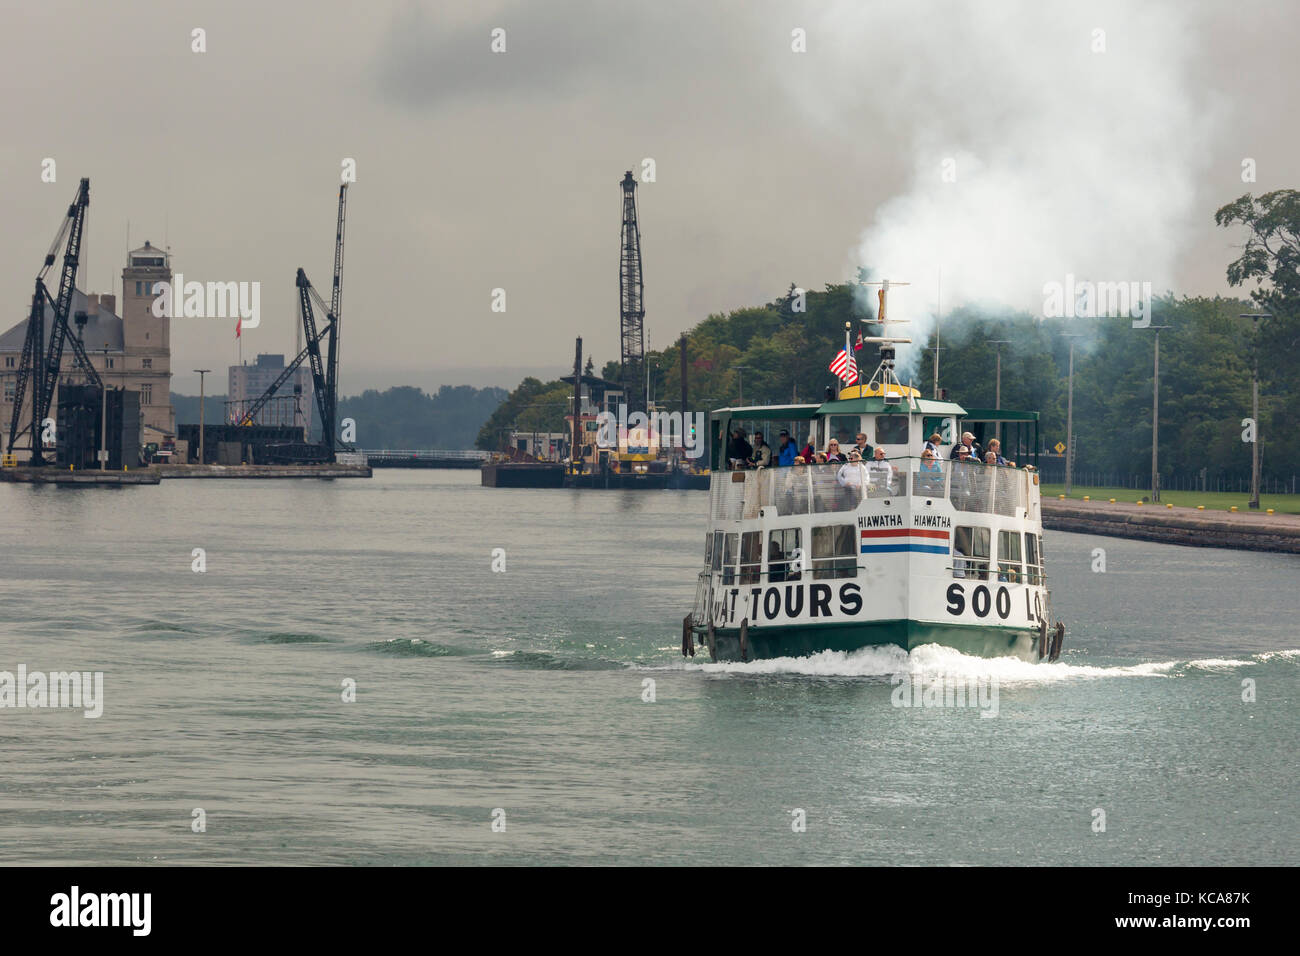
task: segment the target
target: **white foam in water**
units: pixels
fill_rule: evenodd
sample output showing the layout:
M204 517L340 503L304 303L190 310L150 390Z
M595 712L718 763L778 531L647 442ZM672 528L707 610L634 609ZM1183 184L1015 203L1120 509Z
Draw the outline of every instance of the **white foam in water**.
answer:
M772 674L841 677L881 677L904 673L923 675L929 677L994 678L1003 683L1048 683L1062 680L1119 677L1162 677L1181 667L1212 669L1252 666L1275 656L1294 658L1300 651L1284 651L1255 655L1252 660L1210 659L1187 661L1162 661L1120 666L1102 666L1024 661L1013 657L991 658L974 657L941 645L931 644L916 648L910 654L896 646L873 647L851 652L827 651L799 658L787 657L747 662L689 662L682 665L686 670L698 670L708 674L762 675Z

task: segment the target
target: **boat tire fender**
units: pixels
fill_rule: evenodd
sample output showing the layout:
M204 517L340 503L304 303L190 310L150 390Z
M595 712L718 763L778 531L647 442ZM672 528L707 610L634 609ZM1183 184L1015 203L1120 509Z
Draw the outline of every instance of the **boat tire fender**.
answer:
M748 660L748 644L747 640L748 624L748 618L742 619L739 636L739 643L741 660L744 662Z
M1059 657L1062 648L1065 629L1063 624L1059 619L1056 623L1049 658L1049 662L1055 662Z

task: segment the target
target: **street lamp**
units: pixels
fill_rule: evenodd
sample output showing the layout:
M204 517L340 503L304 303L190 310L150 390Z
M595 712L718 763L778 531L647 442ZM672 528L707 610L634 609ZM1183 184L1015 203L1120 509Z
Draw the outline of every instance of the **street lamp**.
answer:
M1153 424L1152 447L1151 503L1159 502L1158 455L1159 375L1159 330L1171 328L1171 326L1142 326L1138 328L1149 328L1155 332L1153 375Z
M200 392L200 421L199 444L199 465L205 464L204 452L205 446L205 423L204 410L205 388L205 374L213 370L208 369L194 369L200 376L201 385Z
M739 372L739 394L738 405L743 407L743 371L753 367L741 366L732 366L731 369Z
M1238 316L1253 319L1253 329L1251 350L1253 361L1252 384L1252 421L1254 428L1252 447L1252 476L1251 497L1248 505L1249 509L1256 510L1260 509L1259 494L1260 464L1259 451L1261 433L1258 412L1258 334L1259 320L1274 317L1268 313L1249 313Z
M1073 382L1074 350L1073 338L1082 337L1082 333L1060 333L1063 337L1070 338L1067 411L1067 428L1065 486L1065 493L1068 498L1072 489L1072 476L1074 449L1072 430Z
M101 445L98 453L99 463L101 471L107 470L108 455L106 441L106 411L107 379L109 343L104 344L104 376L101 385Z

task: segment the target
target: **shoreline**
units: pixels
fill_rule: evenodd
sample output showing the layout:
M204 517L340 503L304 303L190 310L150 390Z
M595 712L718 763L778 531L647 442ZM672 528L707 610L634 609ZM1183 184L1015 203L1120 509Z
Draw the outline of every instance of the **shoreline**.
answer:
M1200 511L1194 508L1118 502L1067 500L1042 498L1042 525L1046 529L1202 547L1300 554L1300 516L1257 512Z

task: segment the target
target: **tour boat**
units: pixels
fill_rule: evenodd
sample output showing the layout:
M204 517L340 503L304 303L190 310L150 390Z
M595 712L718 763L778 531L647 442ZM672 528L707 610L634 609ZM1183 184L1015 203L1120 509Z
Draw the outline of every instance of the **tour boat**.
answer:
M937 643L974 656L1056 660L1064 638L1063 624L1050 625L1050 597L1042 544L1039 475L1035 469L952 461L953 446L960 443L966 411L955 402L924 398L894 374L894 343L907 340L881 337L863 340L880 343L880 365L869 382L831 390L825 403L721 408L711 414L712 465L709 522L694 608L683 623L682 653L694 654L697 641L706 646L713 660L754 660L895 645L908 650ZM884 449L887 467L867 463L777 466L774 440L773 467L732 467L726 448L736 427L774 434L785 427L801 449L807 444L824 451L833 437L846 453L864 433L870 446ZM942 436L932 461L922 458L932 434Z

